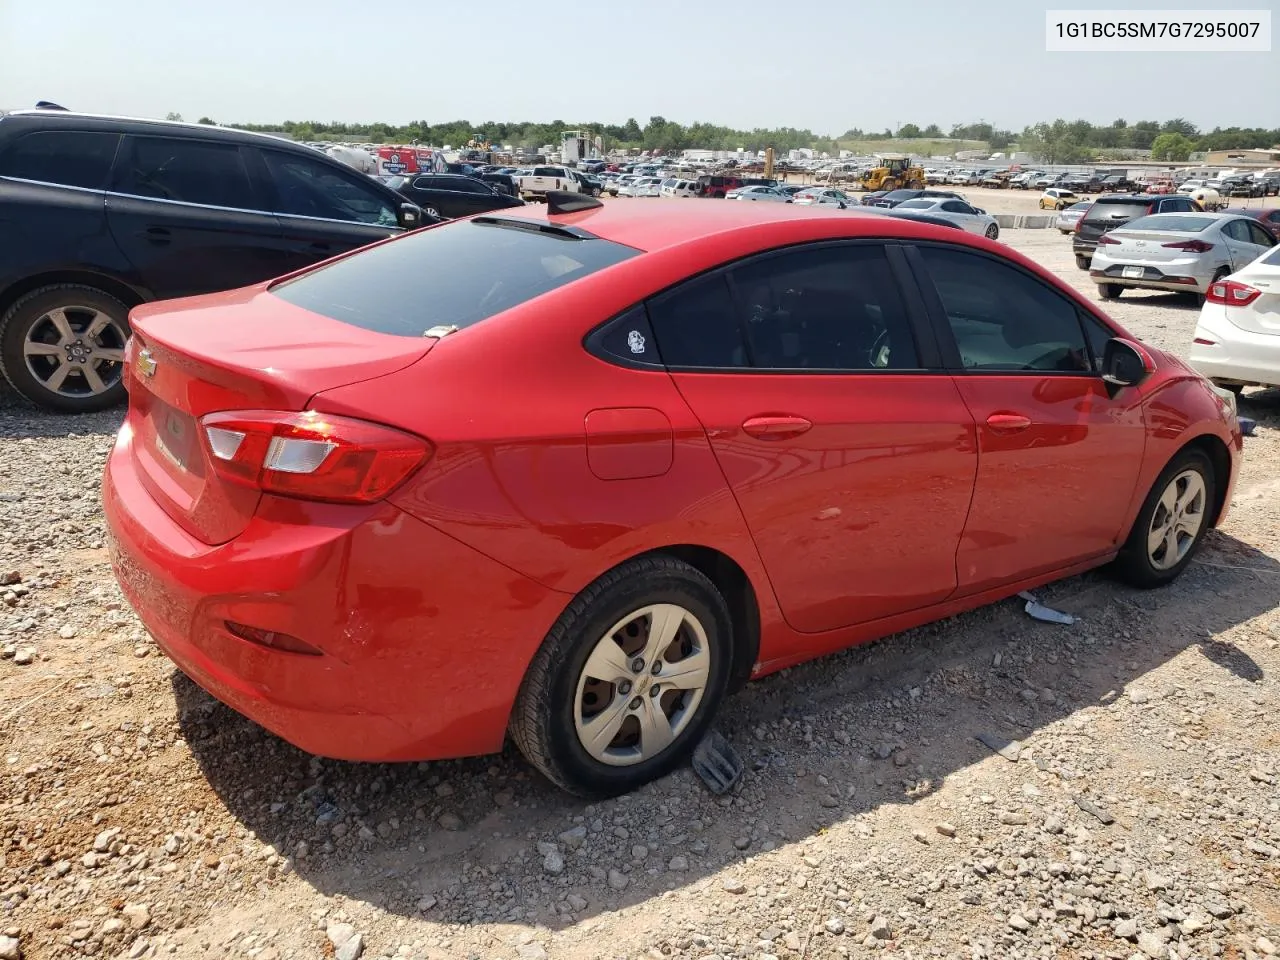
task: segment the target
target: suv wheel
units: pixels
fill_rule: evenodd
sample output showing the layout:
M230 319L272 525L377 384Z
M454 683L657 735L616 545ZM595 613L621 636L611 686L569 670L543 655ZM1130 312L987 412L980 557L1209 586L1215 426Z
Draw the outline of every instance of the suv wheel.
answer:
M127 306L119 300L93 287L67 284L41 288L23 296L0 319L0 369L14 389L25 398L45 408L66 413L92 412L114 406L126 399L122 376L125 344L130 334Z
M1090 270L1091 261L1090 257L1077 254L1075 257L1076 266L1080 269L1085 270Z

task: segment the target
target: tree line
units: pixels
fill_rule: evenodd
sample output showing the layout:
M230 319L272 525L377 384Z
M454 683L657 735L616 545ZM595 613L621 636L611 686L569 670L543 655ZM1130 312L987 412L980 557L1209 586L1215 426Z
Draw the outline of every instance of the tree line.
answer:
M702 122L685 125L654 115L644 125L632 117L622 124L549 122L470 122L462 119L435 124L423 120L406 124L293 121L276 124L229 124L240 129L287 134L298 140L355 139L375 143L405 143L416 140L424 144L461 146L474 139L529 148L559 143L563 132L577 129L605 139L607 149L630 148L676 152L686 149L734 150L741 148L755 152L771 146L782 153L799 147L834 153L843 141L956 139L982 142L995 152L1015 148L1048 163L1085 162L1103 152L1150 151L1154 160L1185 161L1193 151L1266 148L1280 144L1280 129L1227 127L1204 132L1184 118L1130 122L1120 118L1107 125L1061 118L1029 125L1019 133L984 122L954 125L946 132L937 124L904 123L897 130L867 131L854 127L838 137L821 136L809 130L787 127L743 130ZM214 123L210 117L200 117L200 123Z

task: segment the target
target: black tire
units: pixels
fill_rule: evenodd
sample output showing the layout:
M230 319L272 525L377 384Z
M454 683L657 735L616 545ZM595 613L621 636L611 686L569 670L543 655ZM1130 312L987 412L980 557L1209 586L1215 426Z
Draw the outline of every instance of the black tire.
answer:
M999 235L999 228L997 224L989 224L984 233L984 234L987 239L994 240L998 239Z
M626 793L681 766L706 733L724 697L731 671L732 627L726 602L713 583L695 568L670 556L654 554L626 562L589 585L576 597L553 626L528 668L508 724L512 739L526 759L555 785L583 798L602 798ZM653 603L677 603L697 617L706 632L711 660L708 684L689 724L661 754L628 766L611 766L590 756L580 741L574 723L578 680L591 653L610 627L631 612Z
M1210 514L1216 503L1216 480L1213 467L1208 457L1202 450L1193 448L1178 454L1157 478L1135 520L1133 527L1121 552L1110 568L1116 576L1133 586L1148 589L1165 585L1177 578L1193 558L1210 526ZM1205 489L1204 519L1194 540L1181 559L1167 570L1161 570L1152 564L1146 541L1163 492L1173 479L1186 470L1194 470L1199 473Z
M1098 289L1099 297L1103 300L1115 300L1119 298L1123 292L1124 288L1121 284L1103 283L1098 285Z
M1088 271L1090 268L1091 258L1077 254L1075 257L1075 261L1077 268Z
M16 392L36 405L56 412L73 414L93 412L114 407L124 402L126 397L121 368L112 368L115 379L102 393L71 396L50 389L29 370L24 350L28 334L37 323L51 311L59 308L84 307L100 311L108 316L126 338L130 331L127 306L119 300L96 288L77 284L61 284L37 289L21 297L0 318L0 371Z

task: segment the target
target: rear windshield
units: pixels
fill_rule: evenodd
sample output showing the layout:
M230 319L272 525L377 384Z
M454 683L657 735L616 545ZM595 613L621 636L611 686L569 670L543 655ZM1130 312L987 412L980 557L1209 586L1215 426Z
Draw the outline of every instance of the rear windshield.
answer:
M1148 205L1131 201L1125 202L1109 202L1104 199L1100 199L1095 202L1090 214L1091 220L1122 219L1141 217L1148 213Z
M490 222L467 220L422 230L353 255L273 287L271 292L282 300L311 311L370 331L417 337L438 324L465 327L639 254L639 250L601 239L576 239L531 229L501 226Z
M1205 216L1162 214L1151 216L1145 216L1129 221L1125 226L1125 230L1153 230L1183 232L1201 232L1215 222L1215 218Z

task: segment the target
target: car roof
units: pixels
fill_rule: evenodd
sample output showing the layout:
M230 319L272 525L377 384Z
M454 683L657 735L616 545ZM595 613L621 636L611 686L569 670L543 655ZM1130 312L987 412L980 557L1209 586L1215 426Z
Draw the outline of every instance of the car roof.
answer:
M63 127L77 130L159 135L169 134L204 139L240 143L254 143L303 152L308 155L324 154L320 151L284 137L205 124L115 116L46 109L16 110L1 119L5 124L33 129L55 129Z
M542 224L576 227L598 237L648 252L653 252L715 235L762 228L799 221L837 221L848 228L839 234L850 237L937 238L941 228L883 216L870 210L851 210L778 204L699 203L686 205L650 204L630 204L618 202L574 213L549 216L541 205L503 210L501 219L520 219ZM814 234L831 234L829 226L815 228ZM946 239L954 239L953 231L946 229Z

